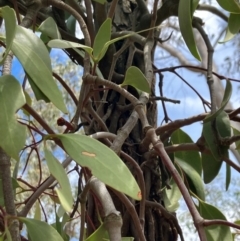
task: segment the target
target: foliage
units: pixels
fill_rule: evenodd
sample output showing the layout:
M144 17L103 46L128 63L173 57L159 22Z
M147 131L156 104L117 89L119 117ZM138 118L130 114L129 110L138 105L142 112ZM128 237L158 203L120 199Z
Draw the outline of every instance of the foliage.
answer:
M44 2L33 2L25 14L22 3L15 10L6 5L0 9L1 16L4 20L6 32L1 38L1 43L5 50L0 63L4 66L0 81L0 240L20 240L22 224L26 227L28 238L33 241L44 240L70 240L66 230L68 225L76 220L81 229L74 226L74 233L82 240L149 240L177 240L178 236L184 240L180 226L174 212L178 209L180 197L183 198L191 215L201 241L234 240L230 227L239 228L238 220L234 223L228 222L223 212L208 202L208 195L204 184L210 183L217 177L222 164L226 164L225 186L227 190L232 182L231 175L232 168L240 172L240 167L229 159L230 144L235 144L239 150L239 130L231 126L233 121L238 121L238 109L230 111L226 110L232 95L232 79L213 72L213 47L204 29L202 20L193 16L201 6L198 0L174 0L162 1L162 5L157 9L158 1L154 1L151 15L144 1L129 4L128 9L116 1L97 1L92 5L86 2L84 11L83 6L71 0L67 3L51 0L48 11L52 11L52 16L44 19L40 9L47 6ZM194 88L190 86L201 100L206 112L192 117L169 122L165 101L176 103L178 101L165 98L162 87L163 73L168 71L173 73L186 83L183 77L176 72L176 68L185 68L186 66L174 66L167 69L160 69L153 63L159 31L158 27L165 19L178 15L180 31L190 53L201 62L201 55L195 39L195 29L201 34L208 52L206 68L187 66L198 71L205 71L210 94L211 103L207 102ZM219 1L219 7L207 9L221 16L225 10L230 14L225 38L222 43L231 40L239 31L238 16L240 12L240 4L235 0ZM50 54L52 48L63 49L73 62L83 66L82 78L76 80L70 76L71 68L67 69L67 76L61 70L62 63L57 64L57 74L53 69ZM23 83L11 75L11 55L16 56L25 71L25 77ZM199 140L195 143L182 127L202 120L202 132L198 133ZM215 101L217 93L213 83L215 77L226 80L225 91L220 104ZM162 101L165 124L157 127L156 110L156 100ZM84 39L75 38L74 30L76 23L80 26ZM159 98L155 93L157 76L159 79ZM41 33L40 37L30 30L31 27ZM42 220L42 213L47 221L55 221L51 224ZM27 166L29 170L30 175L24 175ZM20 14L25 15L20 25L20 18ZM58 116L57 121L53 120L53 116ZM64 81L64 77L72 79Z

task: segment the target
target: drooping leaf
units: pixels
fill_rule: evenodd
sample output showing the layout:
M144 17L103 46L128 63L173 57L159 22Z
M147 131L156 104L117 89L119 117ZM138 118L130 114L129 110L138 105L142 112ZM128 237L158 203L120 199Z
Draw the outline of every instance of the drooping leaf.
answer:
M202 153L202 159L203 175L203 179L205 184L207 184L211 182L218 174L220 170L222 165L222 161L217 161L214 156L210 153L211 154Z
M8 6L6 6L1 8L0 9L0 14L3 18L5 23L6 39L6 47L7 47L4 54L2 56L4 57L0 59L0 65L2 65L6 58L11 48L13 40L15 35L16 25L16 19L14 10Z
M240 28L240 14L238 14L230 13L230 15L228 19L228 27L223 41L218 42L220 43L224 43L230 40L239 32Z
M238 1L234 0L217 0L217 1L222 8L232 13L240 13L240 3Z
M193 6L192 1L193 0L180 0L179 2L178 13L180 29L184 40L188 48L194 57L200 61L201 61L201 58L197 49L193 33L192 24L192 16L194 11L196 10L193 8L197 6L196 2Z
M98 62L102 59L106 52L108 48L109 47L105 45L111 38L111 32L112 20L109 18L107 18L100 27L96 35L93 46L93 53L94 61Z
M58 27L53 18L52 17L48 17L45 21L42 22L38 29L41 33L43 33L52 39L61 39L61 35L58 29Z
M213 225L204 228L206 233L207 239L209 241L229 241L233 240L230 229L230 227L223 225ZM226 220L225 216L215 207L200 200L198 210L199 208L199 212L204 219L212 220L217 219Z
M178 158L175 158L175 161L181 168L186 174L191 182L195 190L191 190L202 200L205 200L205 195L203 183L202 179L198 172L191 166L189 164Z
M57 39L55 39L57 40L53 40L49 41L48 46L51 48L57 48L62 49L71 48L75 49L73 48L79 48L84 49L91 57L93 49L92 48L78 43L62 40Z
M63 112L67 114L67 110L63 100L63 96L58 88L56 83L52 76L51 61L47 49L41 40L31 31L20 26L16 26L16 34L12 46L12 50L13 52L21 63L27 73L42 92L50 99L53 104Z
M23 222L26 225L28 234L31 239L31 241L41 241L45 240L58 241L63 241L63 240L59 233L50 225L45 222L33 219L21 217L19 217L19 220Z
M45 145L44 150L45 156L50 173L53 175L58 182L60 186L60 188L56 190L58 197L64 209L68 212L70 212L72 209L73 204L73 200L72 196L70 183L66 173L64 169L57 159L53 156L51 152L48 150L46 146Z
M135 179L129 170L119 157L110 149L98 141L90 137L84 135L74 134L62 134L53 136L60 139L67 153L79 164L84 167L88 167L91 171L93 175L106 184L119 191L124 193L133 198L137 200L141 200L141 192L139 187ZM128 180L128 182L125 181Z
M0 146L4 149L7 154L17 160L18 160L19 156L19 152L24 146L26 138L26 131L27 131L26 127L18 123L15 116L15 112L20 108L26 103L24 94L20 84L13 76L9 75L5 75L0 78Z
M12 238L9 230L8 227L6 227L5 231L5 233L6 231L7 241L12 241Z
M125 78L121 86L130 85L140 90L145 92L150 93L150 89L149 84L145 76L141 71L140 69L134 66L132 66L128 68L126 73Z
M231 182L231 169L230 165L226 163L226 191L227 191Z
M104 239L108 240L109 236L107 231L104 225L105 224L101 224L97 230L88 237L85 241L95 241L106 240Z
M228 79L226 82L226 87L224 93L223 99L221 105L221 106L214 114L210 115L209 115L204 119L204 123L208 122L212 120L218 116L224 109L228 103L232 94L232 86L230 81Z
M199 152L195 151L183 151L179 152L175 152L175 156L180 159L187 163L191 166L201 175L202 171L202 166L200 157ZM194 143L193 142L189 135L181 129L177 129L176 132L175 130L171 136L171 140L173 144L192 143Z
M165 188L164 190L164 194L163 198L164 204L166 209L171 212L175 212L178 209L179 205L179 201L182 195L178 187L174 181L172 179L170 185L171 188L169 189Z
M215 134L212 129L212 123L210 122L204 122L203 125L203 135L206 141L207 145L214 157L217 161L221 161L223 156L229 157L228 156L228 147L217 143L216 137ZM230 121L228 116L225 111L221 111L216 118L216 124L217 130L219 134L222 138L231 136L231 130Z

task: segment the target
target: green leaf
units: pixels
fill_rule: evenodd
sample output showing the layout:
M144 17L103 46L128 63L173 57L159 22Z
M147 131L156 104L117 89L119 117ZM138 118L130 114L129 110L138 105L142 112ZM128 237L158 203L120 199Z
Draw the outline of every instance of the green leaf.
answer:
M12 241L12 238L10 233L8 227L6 227L5 232L6 232L7 240L5 241Z
M224 43L230 40L239 32L240 28L240 14L238 14L230 13L230 15L228 19L228 27L223 41L218 42L220 43Z
M227 191L231 182L231 169L230 165L226 163L226 191Z
M222 165L222 163L221 161L217 161L214 156L210 153L211 154L202 153L202 161L203 173L203 177L204 183L208 184L209 183L217 176Z
M239 135L240 135L240 131L233 127L232 128L234 136ZM238 151L240 155L240 150L239 152L240 146L240 140L235 142L236 148Z
M164 188L164 194L163 198L164 204L166 209L171 212L175 212L178 209L179 205L179 201L181 197L182 196L180 191L178 187L174 181L172 179L170 185L171 189Z
M25 99L27 104L30 106L32 106L32 100L29 94L24 90L23 92L24 92ZM22 108L23 113L28 116L30 116L30 115L26 110Z
M130 85L140 90L145 92L150 93L151 90L150 89L149 84L145 76L141 71L140 69L134 66L132 66L128 68L126 73L125 78L121 86Z
M218 146L217 141L215 135L212 129L212 123L210 122L204 122L203 125L203 135L206 141L207 145L214 157L217 161L221 161L223 156L228 156L228 147L224 146L220 144ZM219 134L222 138L231 136L231 130L230 121L228 116L225 111L221 111L216 118L216 126Z
M239 0L217 0L217 1L222 8L232 13L240 13L240 5L238 1Z
M175 156L180 159L187 163L191 166L201 175L202 171L202 166L201 159L198 151L181 151L179 152L175 152ZM173 144L192 143L194 143L193 142L189 135L186 133L181 129L177 129L171 136L171 140Z
M24 146L26 138L26 132L27 128L17 122L15 116L15 112L20 108L26 103L24 95L21 86L17 80L13 76L9 75L4 76L0 77L0 138L0 146L4 149L7 154L17 160L18 160L19 156L19 152Z
M180 0L179 2L178 13L180 29L184 40L188 48L194 57L200 61L201 61L201 58L197 49L193 33L192 24L192 15L195 10L194 7L198 6L195 4L197 3L192 4L192 0Z
M40 206L39 201L37 201L35 202L35 206L34 219L37 220L41 220L41 210Z
M45 222L33 219L21 217L19 217L19 220L23 222L26 225L28 233L31 239L31 241L41 241L45 240L58 241L63 241L63 240L59 233L50 225Z
M53 40L49 41L48 46L51 48L57 48L62 49L71 48L75 49L73 48L79 48L84 49L91 57L93 49L92 48L78 43L62 40L56 39L58 40Z
M28 75L28 81L31 87L37 101L42 100L43 100L47 103L51 102L50 101L48 97L42 92L40 88L38 88L38 87L35 83L28 74L27 77Z
M50 173L51 173L58 182L60 186L60 188L56 190L59 199L64 209L68 212L70 212L72 209L73 204L73 200L72 196L70 183L66 173L64 169L57 159L53 156L51 152L48 150L46 146L45 145L44 150L45 156Z
M70 15L66 22L67 30L68 28L68 33L69 33L74 36L75 36L76 28L76 21L75 17L74 17L71 15Z
M209 241L229 241L233 240L232 237L230 229L230 227L223 225L213 225L204 228L206 233L207 239ZM199 201L199 206L198 208L201 215L204 219L212 220L217 219L226 220L225 216L215 207L200 200Z
M109 238L108 233L104 225L105 224L101 224L97 230L88 237L85 241L97 241L104 240Z
M103 4L107 1L105 0L92 0L101 4Z
M93 46L93 53L94 61L98 62L102 59L106 52L108 48L108 45L104 45L111 39L111 30L112 22L110 18L107 18L100 27L96 35Z
M38 29L38 31L39 31L44 34L51 38L52 39L61 39L61 35L58 29L58 27L53 18L52 17L48 17L44 22L42 22Z
M15 13L13 9L7 6L0 8L0 14L3 18L5 23L6 39L6 43L7 47L4 54L2 55L3 57L4 58L0 59L0 65L2 65L6 58L11 48L13 40L15 35L16 25L16 20Z
M224 109L228 103L232 94L232 86L230 81L228 79L226 82L226 87L224 93L223 99L221 105L221 106L214 114L206 116L205 120L204 118L204 123L208 122L212 120L218 116Z
M106 184L119 191L124 193L133 198L137 200L141 200L141 192L139 187L135 179L127 167L119 157L111 149L104 145L100 142L94 139L84 135L74 134L61 134L57 135L51 135L48 137L56 137L60 139L67 153L79 164L84 167L88 167L91 171L93 175Z
M63 112L67 114L67 110L63 100L63 96L58 88L56 83L52 76L51 61L47 49L41 40L31 31L20 26L16 26L16 34L12 46L12 50L23 66L27 73L42 92L50 99L53 104Z
M202 179L198 172L194 169L189 164L178 158L175 158L176 163L181 167L191 181L193 186L194 186L195 190L191 190L202 200L205 200L205 195L203 183Z

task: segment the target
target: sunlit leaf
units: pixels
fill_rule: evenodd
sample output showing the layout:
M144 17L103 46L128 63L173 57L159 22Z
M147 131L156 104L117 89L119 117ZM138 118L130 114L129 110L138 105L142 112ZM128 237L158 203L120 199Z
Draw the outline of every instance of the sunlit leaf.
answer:
M56 39L57 40L53 40L49 41L48 46L51 48L57 48L61 49L72 48L79 48L83 49L88 53L91 55L93 50L92 48L78 43L72 42L69 41Z
M183 160L191 166L201 175L202 171L202 166L200 156L198 151L181 151L179 152L175 152L175 156L180 159ZM175 130L171 136L171 140L173 144L192 143L194 143L193 142L189 135L181 129L177 129L176 132Z
M175 162L179 165L189 178L191 181L195 189L196 190L192 190L201 200L205 200L205 195L203 182L201 177L198 172L194 169L187 163L180 159L176 158L175 157Z
M212 129L212 123L210 122L204 122L203 125L203 135L206 141L207 145L214 157L217 161L221 161L223 156L228 157L228 147L220 144L218 146L215 134ZM216 118L216 124L217 130L219 134L222 138L231 136L231 129L229 117L226 113L227 112L221 111Z
M163 198L164 204L166 209L171 212L175 212L178 209L179 205L179 201L182 195L178 187L174 181L171 181L170 186L171 188L169 189L165 188L164 191Z
M224 43L230 40L239 32L240 28L240 14L237 14L231 13L228 19L228 27L226 31L226 33L223 41L219 41L219 43Z
M200 61L201 61L201 58L197 49L193 33L192 24L192 15L195 10L196 9L192 9L197 6L196 2L193 6L192 4L192 0L180 0L179 3L178 13L180 29L184 40L188 48L194 57Z
M58 241L63 241L63 240L59 233L50 225L45 222L33 219L21 217L19 217L19 220L23 222L26 225L28 234L31 239L31 241L41 241L45 240Z
M41 220L41 210L40 206L39 201L37 201L35 202L35 206L34 219L37 220Z
M233 240L232 237L230 229L230 227L223 225L213 225L204 228L206 233L207 239L209 241L229 241ZM204 219L212 220L217 219L226 220L225 216L215 207L200 200L198 210L199 208L199 212Z
M63 112L67 114L67 110L63 100L63 96L58 88L56 83L52 76L51 61L47 49L41 40L31 31L20 26L16 26L16 34L12 46L12 50L23 66L27 73L42 92L50 99L53 104Z
M15 116L16 111L20 108L26 103L24 94L20 84L13 76L9 75L5 75L0 78L0 146L4 149L7 154L17 160L18 160L19 156L19 152L24 146L26 138L26 127L18 123Z
M58 29L58 27L56 23L52 17L48 17L45 21L42 22L38 29L38 31L42 32L43 33L49 37L53 39L61 39L61 35Z
M226 163L226 191L227 191L231 182L231 169L230 165Z
M109 237L108 233L104 225L105 224L101 224L96 231L89 236L85 241L96 241L105 240L106 238L106 241Z
M149 84L145 76L141 71L140 69L134 66L132 66L128 68L126 73L125 78L121 86L130 85L140 90L145 92L150 93L150 89Z
M95 38L93 46L93 56L95 61L98 62L100 61L105 54L108 48L108 46L104 45L110 40L111 36L111 28L112 22L110 18L107 18L100 27Z
M73 204L73 200L72 196L70 183L66 173L64 169L57 159L53 156L51 152L48 150L46 146L45 145L44 150L45 156L50 173L51 173L58 182L60 186L60 188L56 190L58 197L64 209L68 212L70 212L72 209Z
M6 58L11 48L13 40L15 35L16 25L16 20L15 13L13 9L7 6L0 8L0 14L3 18L5 23L6 39L6 45L7 47L3 55L2 54L3 58L1 59L0 60L0 65L2 65Z
M228 79L226 82L226 87L224 93L223 99L221 105L221 106L214 114L210 115L209 115L204 119L204 123L205 123L212 120L218 116L224 109L228 103L232 94L232 86L230 81Z
M232 13L240 13L240 2L239 4L238 0L217 0L217 1L222 8Z
M88 167L91 171L93 175L106 184L119 191L124 193L133 198L137 200L141 200L141 192L137 183L135 179L129 170L120 158L111 149L104 145L100 142L90 137L84 135L74 134L62 134L58 135L51 135L50 138L53 136L60 139L67 153L79 164L84 167Z
M29 106L32 106L32 100L29 94L25 91L23 91L24 93L25 98L26 102ZM30 114L24 109L21 110L23 111L25 115L29 116Z

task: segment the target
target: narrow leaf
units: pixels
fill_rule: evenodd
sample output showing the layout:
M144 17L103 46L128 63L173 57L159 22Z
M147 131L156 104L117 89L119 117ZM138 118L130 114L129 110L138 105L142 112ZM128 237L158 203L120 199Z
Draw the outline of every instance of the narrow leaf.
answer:
M205 195L203 183L201 176L198 174L196 170L192 168L189 164L180 159L176 158L175 159L176 163L180 166L189 178L191 181L195 189L194 192L201 200L205 200Z
M227 191L231 182L231 169L230 165L226 163L226 191Z
M85 241L93 241L108 240L109 236L107 231L104 225L105 224L101 224L97 230L88 237Z
M39 201L37 201L35 202L35 206L34 219L37 220L41 220L41 210L40 206Z
M230 229L230 227L223 225L211 225L213 226L206 227L205 230L207 238L208 241L220 241L218 240L225 241L229 241L233 240ZM204 219L207 219L212 220L217 219L226 220L225 216L215 207L200 200L199 202L199 206L198 208L201 215Z
M141 200L141 192L137 183L135 179L127 167L117 155L110 149L98 141L94 139L84 135L72 134L53 135L60 139L67 153L79 164L84 167L88 167L92 172L93 175L106 184L119 191L124 193L133 198L137 200Z
M21 217L19 217L19 220L23 222L26 225L29 237L31 238L31 241L41 241L45 240L58 241L63 241L63 240L59 233L50 225L45 222L33 219Z
M100 61L105 54L108 48L109 47L105 45L111 38L111 30L112 22L110 18L107 18L103 23L99 29L95 38L93 46L93 56L95 61L98 62Z
M66 24L68 31L71 35L75 36L76 28L76 20L71 14L67 20Z
M21 86L17 80L13 76L9 75L5 75L0 78L0 145L6 152L10 156L17 160L18 160L19 156L19 152L24 146L26 138L26 127L18 123L15 117L16 111L20 108L26 103L24 94L22 90Z
M140 69L134 66L132 66L128 68L126 73L125 78L121 86L130 85L140 90L145 92L150 93L151 90L150 89L149 84L145 76L141 71Z
M27 73L42 92L50 99L53 104L63 112L67 114L67 110L63 100L62 94L58 88L56 83L52 76L51 61L47 49L41 40L31 31L20 26L16 26L16 34L12 46L12 50L23 66Z
M48 46L51 48L57 48L61 49L70 48L79 48L84 49L91 57L93 49L92 48L78 43L62 40L56 39L58 40L53 40L49 41Z
M180 29L184 40L188 48L194 57L200 61L201 61L201 58L197 49L193 33L192 24L192 17L193 11L195 11L196 10L192 8L197 6L196 4L192 5L192 0L180 0L179 3L178 13Z
M53 175L58 182L60 186L60 188L56 190L57 193L60 201L64 209L68 212L70 212L72 209L73 204L73 200L72 196L70 183L66 173L64 169L57 159L53 156L51 152L48 150L46 146L45 145L44 150L45 156L50 173Z
M210 115L207 116L204 120L205 123L212 120L218 116L224 109L228 103L232 94L232 86L230 81L228 80L226 80L226 87L224 93L223 99L221 105L221 106L214 114Z
M48 17L44 22L42 22L38 29L38 31L39 31L44 34L51 38L52 39L61 39L61 35L58 29L58 27L56 23L52 17Z
M3 57L0 61L0 65L2 65L6 58L11 48L13 40L15 35L16 25L16 20L15 13L13 9L7 6L0 8L0 13L3 18L5 23L6 39L6 43L7 47L4 54L2 55Z
M217 0L217 1L222 8L232 13L240 13L240 3L236 0Z

